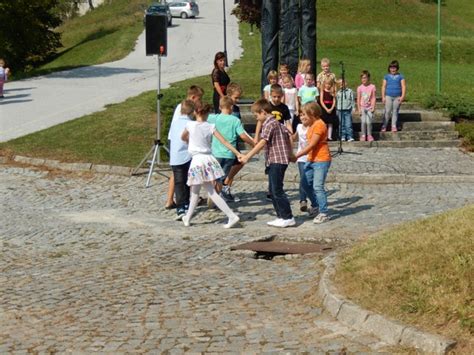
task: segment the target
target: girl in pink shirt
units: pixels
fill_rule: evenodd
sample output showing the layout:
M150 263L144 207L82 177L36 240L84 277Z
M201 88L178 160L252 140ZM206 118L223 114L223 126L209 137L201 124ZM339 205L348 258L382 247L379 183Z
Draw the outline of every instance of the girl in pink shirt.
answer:
M361 81L361 85L357 89L357 106L361 119L361 132L360 141L374 141L372 134L372 124L374 115L376 100L376 86L370 83L370 74L368 70L363 70L360 75Z

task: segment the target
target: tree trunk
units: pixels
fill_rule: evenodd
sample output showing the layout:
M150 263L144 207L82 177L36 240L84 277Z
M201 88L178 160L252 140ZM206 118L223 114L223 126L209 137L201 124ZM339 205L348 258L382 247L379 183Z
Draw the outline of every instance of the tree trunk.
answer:
M280 0L263 0L261 13L262 15L261 21L262 47L262 66L261 89L267 84L267 76L270 70L277 70L279 57L279 28Z
M300 17L299 0L281 0L280 23L280 35L281 39L280 44L280 64L288 64L290 74L294 77L297 71L299 56L299 41Z
M316 32L317 15L316 10L316 0L301 0L301 8L302 12L301 21L301 58L309 59L311 62L311 72L316 75L316 62L317 58L316 47L317 49L316 43L317 39Z

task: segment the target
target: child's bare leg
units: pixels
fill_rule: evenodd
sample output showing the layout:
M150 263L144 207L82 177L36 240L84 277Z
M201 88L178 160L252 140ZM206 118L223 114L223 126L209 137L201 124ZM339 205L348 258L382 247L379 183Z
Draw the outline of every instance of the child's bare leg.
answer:
M167 208L172 208L175 203L174 202L174 175L171 175L169 182L167 194L167 200L165 206Z
M237 165L233 165L229 173L227 178L225 179L224 184L230 187L232 186L233 180L234 178L242 168L244 166L241 164L235 164Z
M332 140L333 125L331 124L326 125L328 126L328 140Z

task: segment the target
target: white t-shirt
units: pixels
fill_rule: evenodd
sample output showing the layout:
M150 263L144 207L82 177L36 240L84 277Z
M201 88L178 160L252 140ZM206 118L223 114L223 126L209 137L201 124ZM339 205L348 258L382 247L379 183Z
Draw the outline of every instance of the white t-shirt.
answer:
M306 147L308 143L307 138L307 133L308 127L303 126L303 124L298 124L296 130L296 131L298 135L298 148L297 152L301 151ZM307 162L307 155L303 155L297 159L297 162Z
M285 103L291 111L296 109L296 102L298 90L294 87L292 88L284 88L285 99Z
M188 150L191 155L202 154L211 154L211 145L213 133L215 130L215 125L206 122L191 121L186 124L186 128L189 133L189 137Z

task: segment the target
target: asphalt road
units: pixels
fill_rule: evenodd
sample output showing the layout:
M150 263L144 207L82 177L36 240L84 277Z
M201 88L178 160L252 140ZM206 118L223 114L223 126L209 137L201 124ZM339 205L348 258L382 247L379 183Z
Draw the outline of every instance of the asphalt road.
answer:
M145 36L143 32L139 37L134 51L125 58L119 61L54 73L49 75L18 81L5 83L5 97L0 103L0 143L62 123L103 109L106 105L119 102L148 90L157 89L158 60L156 56L150 57L145 56ZM200 0L200 14L198 18L185 20L174 18L172 27L168 29L168 56L163 58L161 65L162 70L161 83L164 88L177 81L211 73L214 54L224 48L222 3L209 0ZM238 26L236 18L230 15L233 4L233 0L226 0L227 24L227 50L230 63L241 55L242 51L238 34Z

